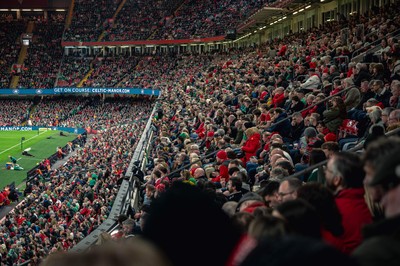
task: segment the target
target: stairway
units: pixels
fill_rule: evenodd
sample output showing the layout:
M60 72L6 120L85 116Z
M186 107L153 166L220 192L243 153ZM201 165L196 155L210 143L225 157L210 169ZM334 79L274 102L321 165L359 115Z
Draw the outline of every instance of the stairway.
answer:
M28 46L22 45L21 48L20 52L18 57L17 64L22 65L23 65L27 55L28 51L27 52ZM17 88L17 86L19 82L19 75L13 75L10 84L10 88ZM27 26L26 33L32 33L35 25L34 21L29 21Z
M185 5L186 1L182 1L182 2L176 9L173 13L172 16L173 17L175 16L176 12L178 12L182 7L183 6ZM152 40L153 38L156 34L158 32L159 28L156 28L150 35L146 40Z
M94 70L94 69L91 65L91 68L82 80L78 83L77 87L82 87L85 82L86 82L93 72Z
M74 4L75 0L71 0L71 5L69 7L68 13L65 23L65 29L68 29L72 21L73 14Z
M112 18L112 19L114 22L119 13L122 9L127 1L128 0L122 0L122 1L115 12ZM97 41L100 42L104 37L106 33L106 30L104 30L100 35Z

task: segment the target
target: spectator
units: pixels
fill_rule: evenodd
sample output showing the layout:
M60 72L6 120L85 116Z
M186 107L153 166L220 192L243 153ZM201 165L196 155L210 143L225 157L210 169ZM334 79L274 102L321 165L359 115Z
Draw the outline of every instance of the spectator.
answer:
M342 217L342 224L344 228L344 234L339 238L343 243L342 252L349 254L362 242L361 230L363 226L372 222L372 218L364 199L364 193L363 182L365 174L363 170L362 164L360 159L356 154L344 153L337 153L329 159L325 170L326 184L335 194L335 200Z

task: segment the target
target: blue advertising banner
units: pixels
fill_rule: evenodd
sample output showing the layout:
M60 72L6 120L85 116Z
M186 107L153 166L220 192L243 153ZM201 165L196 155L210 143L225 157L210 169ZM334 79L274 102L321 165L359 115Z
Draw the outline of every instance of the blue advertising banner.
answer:
M0 129L0 131L22 131L49 130L56 130L68 132L68 133L81 134L85 132L85 129L81 128L77 128L57 127L53 127L33 126L1 126Z
M60 88L46 89L0 89L0 95L49 95L72 94L116 94L137 95L147 95L160 96L160 90L154 89L127 88L89 88L67 87L58 87Z

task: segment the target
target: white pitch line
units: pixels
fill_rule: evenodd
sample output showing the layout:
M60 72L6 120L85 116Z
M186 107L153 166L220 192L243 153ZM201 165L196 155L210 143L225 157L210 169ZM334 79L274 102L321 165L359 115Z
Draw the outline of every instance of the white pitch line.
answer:
M1 152L0 153L1 154L5 153L5 152L14 148L22 144L19 144L21 143L17 144ZM37 137L42 134L48 131L43 131L45 132L39 133L39 134L32 137L24 141L25 142L26 142Z

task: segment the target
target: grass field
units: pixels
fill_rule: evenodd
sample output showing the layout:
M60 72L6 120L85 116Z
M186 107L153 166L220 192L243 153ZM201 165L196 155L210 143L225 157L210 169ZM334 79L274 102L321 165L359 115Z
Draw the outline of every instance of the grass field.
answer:
M14 181L17 186L26 178L27 172L37 165L37 163L55 153L58 146L65 146L67 142L76 138L75 134L66 133L67 137L60 136L58 131L47 130L49 131L42 131L38 133L38 131L0 131L0 191L7 185ZM25 169L21 171L7 170L5 167L6 163L10 161L8 157L10 155L18 159L18 164ZM24 137L23 146L23 150L31 147L30 154L34 155L34 157L23 156L21 148L21 138Z

